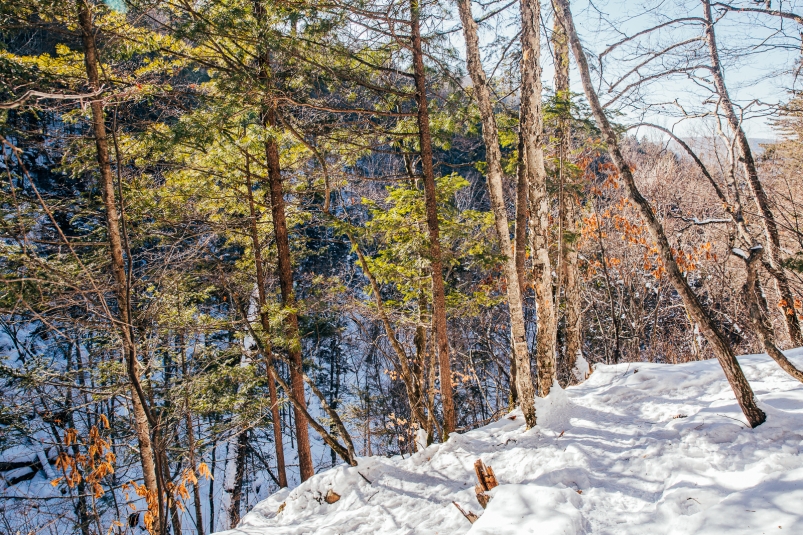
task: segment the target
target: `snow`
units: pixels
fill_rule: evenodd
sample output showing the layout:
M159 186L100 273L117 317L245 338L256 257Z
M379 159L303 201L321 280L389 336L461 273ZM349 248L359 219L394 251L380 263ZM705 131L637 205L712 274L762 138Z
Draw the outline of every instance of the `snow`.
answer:
M584 381L589 375L591 371L590 365L582 353L578 348L576 356L575 364L571 371L573 375L578 382Z
M436 444L405 458L360 457L357 467L340 466L317 475L292 490L284 490L259 503L229 535L354 534L454 534L489 535L523 534L554 535L594 534L643 535L803 533L803 466L800 455L803 437L803 386L781 371L765 354L738 357L768 419L756 429L748 428L716 360L674 365L634 363L597 367L585 383L565 389L554 387L549 397L537 400L538 426L526 431L519 411L482 428L453 436L444 444ZM485 512L474 496L474 461L479 458L493 468L499 483ZM453 502L481 516L473 525L454 507ZM329 488L343 496L331 505L322 500ZM803 349L786 352L798 366L803 366Z

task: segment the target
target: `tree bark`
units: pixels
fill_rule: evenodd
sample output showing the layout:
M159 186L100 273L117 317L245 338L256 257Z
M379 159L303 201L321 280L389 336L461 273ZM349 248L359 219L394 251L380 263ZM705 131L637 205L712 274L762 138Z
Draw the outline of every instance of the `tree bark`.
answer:
M190 380L186 358L186 350L184 334L179 334L179 346L181 353L181 357L182 379L184 387L184 402L186 431L187 435L188 457L189 467L197 479L198 475L197 471L198 467L196 456L196 444L190 404L189 389ZM193 497L195 513L195 522L197 535L204 535L203 517L199 483L196 481L193 485Z
M797 369L780 350L775 343L774 337L769 319L765 314L767 313L766 299L762 290L758 276L757 267L763 253L762 246L752 247L748 257L741 251L734 253L745 261L746 266L747 278L742 290L747 301L749 317L762 344L766 353L785 371L799 381L803 383L803 372Z
M423 395L423 386L418 382L419 378L410 368L405 351L399 342L389 318L383 301L380 292L379 284L370 269L360 247L351 234L347 234L363 271L370 284L380 319L385 329L386 335L399 361L398 372L405 386L411 411L411 416L418 422L420 426L431 431L432 406L429 405L429 414L425 415L423 411L424 400Z
M266 338L269 338L270 330L270 321L265 309L267 302L266 288L267 284L261 252L262 246L258 231L256 210L253 195L250 167L247 167L246 180L246 187L249 206L250 224L250 231L254 255L259 313L262 329ZM271 412L277 468L277 477L281 488L288 487L284 455L283 440L281 426L281 419L275 377L276 373L271 352L267 350L266 369L268 376L269 397L271 405Z
M766 267L774 279L777 290L781 298L787 332L793 347L803 346L803 338L795 304L795 298L782 263L780 240L778 226L770 206L769 198L760 181L753 155L743 128L741 119L737 114L725 83L715 33L710 0L703 0L705 23L705 36L712 62L711 72L722 109L735 138L738 149L741 154L741 162L752 194L760 214L767 245Z
M473 84L474 95L479 108L482 122L483 138L486 150L488 188L501 252L505 257L504 264L511 328L512 343L517 367L517 391L527 427L536 426L536 413L534 401L534 389L531 376L522 301L515 258L512 249L502 184L501 152L499 146L498 130L489 89L487 85L486 76L481 63L477 25L472 16L470 0L457 0L467 49L467 65Z
M240 520L240 513L242 497L242 492L245 470L245 465L248 442L248 430L241 430L236 438L236 457L234 460L234 469L233 480L231 488L226 490L230 493L230 501L228 514L229 518L229 525L230 529L236 528Z
M277 250L279 281L285 317L285 335L289 342L287 350L290 362L290 383L293 390L293 405L298 455L301 481L305 481L314 475L314 470L307 422L303 415L307 414L304 381L302 376L303 364L295 296L293 288L293 270L289 244L289 236L287 227L278 142L273 131L277 124L277 111L276 102L271 96L272 84L269 76L270 58L268 51L258 54L257 63L258 77L263 84L264 98L261 114L261 124L266 129L265 151L273 224ZM261 0L253 0L253 7L256 20L261 24L265 23L266 15ZM280 382L280 377L276 373L275 379Z
M450 359L449 350L442 259L439 235L439 225L437 211L437 202L433 161L433 156L426 90L426 76L423 55L420 27L420 9L419 0L410 0L411 49L412 53L416 91L417 113L421 162L424 186L431 268L433 303L433 326L440 368L441 397L443 408L443 440L447 440L450 433L454 431L456 424L456 418L453 397Z
M524 135L521 126L525 124L526 120L524 116L527 108L520 106L519 119L520 128L519 133L517 171L516 200L516 207L514 237L514 253L519 286L522 302L524 302L527 290L526 277L526 253L529 197L525 157ZM515 353L510 358L510 379L509 406L516 406L518 402L518 394L516 389L517 373Z
M102 100L94 99L90 105L96 149L96 157L99 168L101 193L106 213L106 222L110 252L111 268L114 279L114 289L118 304L118 317L114 320L122 342L128 377L132 387L132 401L134 416L134 426L138 439L144 484L148 492L158 497L159 511L153 511L155 535L165 532L163 522L163 498L160 488L155 451L152 434L153 419L149 414L148 404L140 382L136 343L131 320L131 307L128 275L125 267L123 242L115 198L115 185L110 163L108 140L106 132ZM93 91L99 92L101 88L99 72L99 58L89 0L76 0L77 12L84 51L85 66L88 83Z
M699 302L679 269L662 226L649 203L637 189L633 175L620 150L617 136L606 116L593 87L587 60L575 28L567 0L554 0L556 11L568 35L570 44L578 66L584 90L611 157L626 187L629 197L638 208L659 250L660 257L669 278L675 289L679 293L690 316L698 325L711 346L722 368L740 406L750 426L756 427L765 421L766 415L757 405L753 392L729 344Z
M544 166L542 92L540 56L540 5L538 0L520 0L522 24L521 44L522 48L521 69L521 108L527 111L522 113L523 123L520 128L525 152L524 160L529 190L530 218L530 239L533 262L533 281L536 295L537 327L536 357L539 395L543 397L548 395L555 378L556 366L556 316L554 307L552 281L552 270L549 254L549 226L550 204L547 189L547 174Z
M561 256L561 269L559 274L564 292L565 337L566 341L565 357L566 367L570 381L574 375L572 371L582 350L581 326L582 306L580 292L580 277L576 244L578 235L578 222L580 209L577 184L572 180L568 181L570 191L566 192L567 176L565 163L569 161L571 146L571 98L569 82L569 51L568 40L565 30L556 16L553 27L552 41L555 67L554 81L557 104L565 115L560 118L557 131L559 167L561 187L560 203L562 236L560 252Z
M271 133L265 142L273 223L278 256L278 268L282 301L285 317L285 330L288 341L288 355L293 365L290 370L291 384L297 404L294 403L296 434L301 480L305 481L314 475L314 470L306 418L298 406L306 408L304 381L298 370L303 369L296 303L293 287L293 271L289 245L289 238L286 219L278 145L276 138ZM274 102L268 102L262 119L266 128L273 128L276 124L276 111Z

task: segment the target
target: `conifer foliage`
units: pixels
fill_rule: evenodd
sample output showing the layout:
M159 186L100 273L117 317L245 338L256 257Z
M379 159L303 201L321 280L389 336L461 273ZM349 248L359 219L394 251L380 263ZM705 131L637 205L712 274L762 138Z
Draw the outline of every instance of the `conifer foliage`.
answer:
M340 463L359 467L360 456L408 454L521 408L527 427L538 426L537 397L584 380L597 363L719 361L749 425L756 427L766 419L734 354L765 350L792 378L803 375L781 351L801 344L803 273L801 99L795 91L797 64L780 63L776 50L799 49L799 14L753 2L719 3L679 0L661 8L626 3L597 18L567 0L500 2L417 0L270 2L266 0L0 0L0 533L205 534L234 527L257 501ZM759 65L731 83L731 67L763 53L792 94L745 96L746 78L762 79ZM747 136L753 123L780 133L780 142L762 145Z

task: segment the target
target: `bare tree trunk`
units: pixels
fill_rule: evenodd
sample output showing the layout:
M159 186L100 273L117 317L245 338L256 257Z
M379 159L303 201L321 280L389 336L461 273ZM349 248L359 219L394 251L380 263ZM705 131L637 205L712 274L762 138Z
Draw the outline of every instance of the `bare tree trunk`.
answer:
M561 185L561 226L562 230L561 243L561 269L559 274L564 292L566 354L566 367L569 372L570 381L575 374L571 373L582 350L581 327L582 306L580 292L580 275L578 267L578 255L576 246L578 234L578 222L580 210L577 187L573 181L568 181L570 191L566 192L567 176L565 162L568 162L571 148L571 124L570 120L571 100L569 81L569 48L567 34L556 17L553 27L552 41L555 67L554 77L556 97L558 105L565 116L560 118L557 132L558 144L559 170Z
M265 309L267 303L266 288L266 280L261 252L262 247L257 225L257 215L254 201L250 170L250 166L247 164L246 183L250 220L250 230L254 254L257 288L259 315L263 332L267 339L270 335L270 321ZM271 412L277 468L277 475L280 487L284 488L288 486L286 471L278 396L275 379L276 372L271 358L265 362L268 376L269 397L271 405ZM269 352L269 357L273 356Z
M340 444L333 434L329 433L309 412L304 399L299 400L295 396L295 391L277 374L275 378L280 387L284 390L294 407L295 411L319 434L326 444L350 466L357 466L355 451L351 437L337 412L330 406L325 397L312 380L304 372L300 366L296 367L295 363L289 359L282 359L292 371L293 369L310 388L315 396L319 399L321 407L333 423L345 445ZM263 339L255 332L252 324L247 319L247 314L232 295L232 299L240 310L246 320L244 324L246 328L255 342L260 353L264 359L268 360L268 350Z
M721 105L731 130L734 135L748 183L760 214L767 244L766 267L773 277L782 301L782 306L788 335L794 347L803 346L803 335L797 315L794 295L782 264L780 240L777 223L770 207L770 201L759 179L755 161L742 125L742 121L736 112L724 80L715 33L710 0L703 0L705 23L705 36L712 62L711 72Z
M756 427L765 421L766 415L757 405L753 392L730 346L699 302L679 269L662 226L649 203L638 190L632 173L621 152L617 136L606 116L593 87L587 60L575 28L567 0L554 0L556 11L568 35L570 44L578 66L584 90L611 157L625 185L631 200L638 208L658 248L660 256L669 278L676 290L680 295L691 318L697 322L719 361L738 402L750 426Z
M803 382L803 373L794 366L780 350L775 343L769 318L765 316L768 307L758 278L757 265L763 253L762 246L752 247L748 256L741 251L734 250L734 253L745 261L747 274L746 282L743 287L743 293L748 303L748 312L757 334L767 354L785 371L799 381Z
M359 245L351 234L347 234L358 257L359 262L364 274L368 278L377 308L378 313L386 332L387 337L399 361L399 366L397 370L405 386L411 411L411 415L424 429L431 429L432 412L429 404L429 415L425 415L423 411L424 402L422 385L418 381L418 377L410 368L407 355L398 340L387 313L380 292L379 285L370 268Z
M527 230L528 218L528 204L529 198L525 155L524 136L521 127L525 122L526 107L520 106L519 122L520 126L518 148L515 225L514 242L514 250L516 267L520 292L523 306L527 290L525 269L526 259ZM510 357L510 381L509 404L512 408L518 404L518 394L516 389L517 373L515 353Z
M236 528L240 520L240 513L242 497L242 492L245 470L245 465L248 443L248 430L241 430L236 439L236 457L233 464L234 472L231 488L226 490L231 493L228 513L230 530Z
M433 157L426 90L426 78L420 29L420 9L419 0L410 0L411 32L411 42L416 90L417 114L421 162L425 195L427 221L430 243L430 254L433 302L433 320L434 332L440 366L441 397L443 408L444 423L443 428L443 439L447 440L450 433L455 430L456 418L453 397L447 326L444 284L438 221L436 192L433 163Z
M536 358L539 388L538 393L543 397L548 395L555 378L556 368L556 316L554 308L552 281L552 269L549 256L549 225L550 205L547 190L547 176L544 164L542 94L540 55L540 5L538 0L519 0L522 20L521 97L522 117L525 121L520 127L525 149L524 161L529 187L530 223L530 238L533 263L533 281L535 289L538 327L536 349Z
M184 399L185 423L187 435L188 457L189 467L197 479L198 476L197 470L198 468L196 454L196 444L190 404L189 389L190 378L188 372L188 368L186 360L186 348L184 334L179 334L179 347L181 354L182 379L184 388ZM195 522L197 535L204 535L203 519L199 483L196 481L193 485L193 497L195 513Z
M498 130L489 88L481 62L477 29L477 25L472 16L470 0L457 0L467 49L467 64L469 73L472 79L474 93L481 115L488 170L487 178L492 209L501 252L506 257L504 262L513 347L517 368L517 391L527 427L536 426L535 394L531 376L522 301L515 258L512 248L502 185L501 152L499 146Z
M118 303L118 317L115 321L122 343L128 376L132 386L132 402L134 414L134 425L138 439L144 483L147 491L158 498L159 510L150 512L154 515L154 535L164 533L161 485L157 476L156 455L151 436L153 423L148 410L147 400L140 384L137 351L131 318L130 289L124 258L123 240L119 223L119 216L115 200L115 185L110 163L108 142L102 100L93 100L90 105L96 149L96 158L99 166L101 191L106 214L106 221L111 260L111 267L115 283L115 292ZM101 87L99 72L99 61L91 10L89 0L77 0L77 11L82 38L87 79L93 91L99 91Z
M216 531L215 526L216 526L215 519L214 482L215 483L214 475L216 470L216 459L218 443L216 436L212 436L211 448L210 471L213 477L209 479L208 497L207 495L210 514L209 515L209 533L211 534Z

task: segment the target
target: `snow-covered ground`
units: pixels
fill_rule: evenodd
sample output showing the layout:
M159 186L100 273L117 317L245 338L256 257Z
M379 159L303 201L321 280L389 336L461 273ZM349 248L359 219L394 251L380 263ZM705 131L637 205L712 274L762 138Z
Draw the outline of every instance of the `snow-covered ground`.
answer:
M637 363L598 367L586 382L538 401L539 425L526 432L519 412L480 429L453 436L446 444L434 445L408 458L359 458L359 467L338 467L317 475L291 491L283 490L258 504L229 535L352 534L556 534L679 535L803 533L803 388L764 354L738 358L768 417L766 423L753 430L748 428L716 360L676 365ZM474 463L478 457L494 469L499 483L485 512L476 501ZM472 526L454 505L453 501L481 516ZM798 366L803 366L803 349L787 352ZM330 505L323 498L330 489L343 497Z

